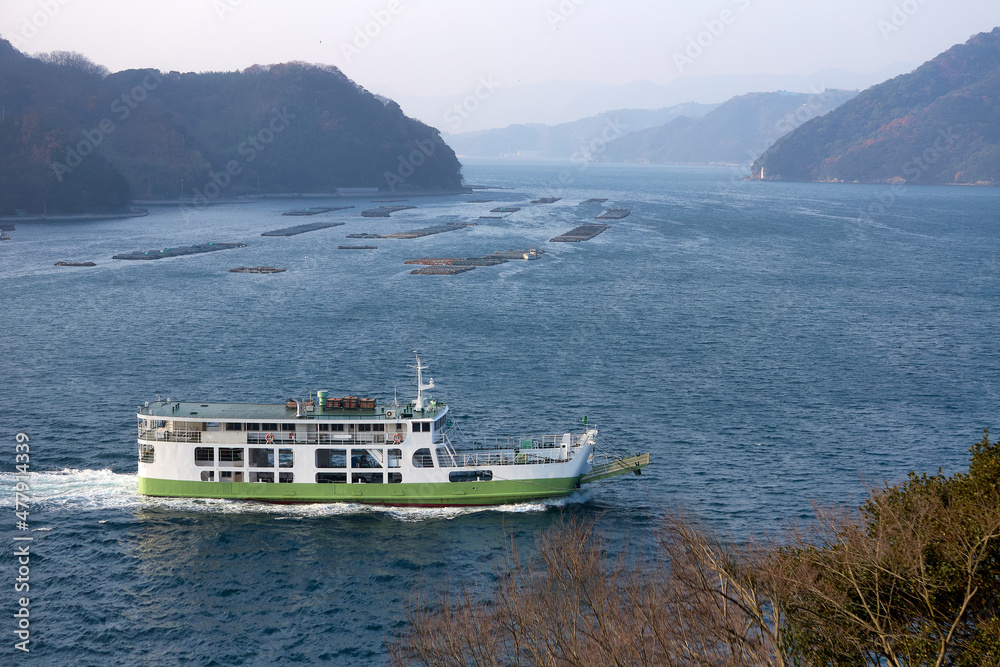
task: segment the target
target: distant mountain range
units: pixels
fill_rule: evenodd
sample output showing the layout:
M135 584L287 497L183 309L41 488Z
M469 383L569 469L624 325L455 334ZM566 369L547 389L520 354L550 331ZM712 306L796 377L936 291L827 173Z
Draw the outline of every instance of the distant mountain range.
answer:
M340 187L375 187L400 190L453 190L461 187L460 164L437 130L404 115L397 104L364 90L335 68L297 63L252 67L240 72L185 74L152 70L130 70L111 74L76 54L57 53L41 58L29 58L0 39L0 103L4 107L0 128L0 216L22 209L29 213L116 210L128 206L131 197L175 197L181 194L209 199L258 192L331 192Z
M677 118L660 126L631 133L610 143L599 157L602 161L615 162L709 164L749 164L766 148L779 138L811 119L829 112L857 95L857 91L827 90L813 95L786 92L754 93L735 97L699 118L685 116Z
M623 84L604 84L589 82L554 82L534 84L521 84L498 77L483 77L489 86L483 86L481 82L470 84L470 89L450 95L424 96L387 88L377 91L398 102L407 114L454 136L459 134L506 127L512 124L534 124L557 125L619 109L661 109L691 102L718 104L737 96L753 92L785 90L810 94L827 89L861 90L913 69L915 63L896 63L869 74L830 69L806 75L779 75L757 74L684 76L661 85L641 80ZM455 113L455 105L469 107ZM464 104L475 93L474 104Z
M752 166L753 177L774 180L942 184L1000 184L1000 27L952 48L911 72L870 88L826 116L812 120L775 143Z
M445 135L446 140L460 157L517 157L540 158L569 158L592 154L591 143L597 141L599 146L629 133L656 127L679 117L701 117L719 105L688 103L661 109L650 110L638 109L625 109L610 111L584 119L552 126L540 124L512 125L505 128L450 135Z

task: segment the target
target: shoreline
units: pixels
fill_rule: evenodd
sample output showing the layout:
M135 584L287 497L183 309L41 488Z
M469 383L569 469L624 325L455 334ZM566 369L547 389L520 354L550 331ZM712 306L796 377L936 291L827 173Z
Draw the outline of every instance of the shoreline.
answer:
M146 217L150 212L146 209L135 208L128 212L97 214L93 213L87 214L41 214L17 216L0 216L0 222L4 223L54 221L59 222L83 222L124 219Z

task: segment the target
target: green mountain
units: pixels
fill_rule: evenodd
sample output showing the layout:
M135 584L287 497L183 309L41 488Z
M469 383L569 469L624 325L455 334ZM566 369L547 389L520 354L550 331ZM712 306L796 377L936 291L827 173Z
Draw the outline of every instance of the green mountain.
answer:
M535 124L516 124L503 128L447 135L447 140L460 156L491 157L511 157L570 158L598 153L608 141L630 133L661 125L680 116L701 117L718 105L691 102L658 109L624 109L606 112L575 121L555 125Z
M914 70L869 89L831 113L801 126L768 149L752 166L753 178L772 180L861 182L865 183L980 184L1000 184L1000 27L952 48Z
M601 159L611 162L713 164L748 164L773 142L807 120L828 112L855 96L857 91L826 90L812 95L786 92L752 93L735 97L699 118L681 117L656 127L629 134L610 143Z
M186 74L135 69L111 74L75 54L58 53L31 59L0 39L0 105L4 106L0 129L0 216L21 209L32 212L74 212L123 209L133 198L191 196L208 199L258 192L331 192L339 187L378 187L384 190L453 190L461 188L461 165L435 129L405 116L395 102L370 94L335 68L298 63L251 67L241 72Z

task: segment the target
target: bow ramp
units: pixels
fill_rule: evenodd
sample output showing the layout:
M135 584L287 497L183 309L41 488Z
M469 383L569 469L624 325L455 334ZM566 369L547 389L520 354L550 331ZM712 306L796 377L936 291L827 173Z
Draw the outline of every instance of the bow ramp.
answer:
M613 459L606 462L594 465L591 471L580 478L580 484L592 482L632 472L637 475L641 475L641 468L648 466L650 462L650 457L649 452L632 456Z

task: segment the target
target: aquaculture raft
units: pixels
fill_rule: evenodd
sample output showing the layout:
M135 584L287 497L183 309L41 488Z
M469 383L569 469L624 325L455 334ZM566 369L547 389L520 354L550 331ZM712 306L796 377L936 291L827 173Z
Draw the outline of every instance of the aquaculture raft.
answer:
M262 233L261 236L272 237L287 237L318 230L340 226L346 224L342 222L317 222L315 223L308 223Z
M239 267L228 270L229 272L238 273L265 274L271 274L285 272L285 268L262 266L255 267Z
M603 214L596 216L595 219L602 220L617 220L625 218L630 215L630 209L607 209Z
M604 232L611 225L599 224L585 224L577 227L563 234L550 239L550 242L581 242L589 240Z
M560 200L562 198L554 197L542 197L535 200L533 200L529 203L536 204L549 204L554 203Z
M394 239L411 239L458 230L468 227L475 226L475 223L447 223L442 225L439 225L392 234L384 235L379 238Z
M354 208L354 206L340 206L336 207L318 207L302 209L285 212L281 215L286 216L311 216L324 213Z
M426 266L409 271L411 274L426 275L455 275L473 270L476 267L470 266Z
M590 198L580 203L581 205L585 205L600 204L607 201L607 198Z
M491 213L512 213L517 212L522 209L518 207L497 207L490 210Z
M211 243L167 248L160 250L136 251L114 255L112 259L129 260L157 260L169 257L176 257L246 247L245 243L223 243L209 242Z
M97 265L93 262L69 262L62 261L54 263L54 266L65 267L92 267Z
M377 249L377 246L367 245L338 245L337 248L339 250L373 250Z

